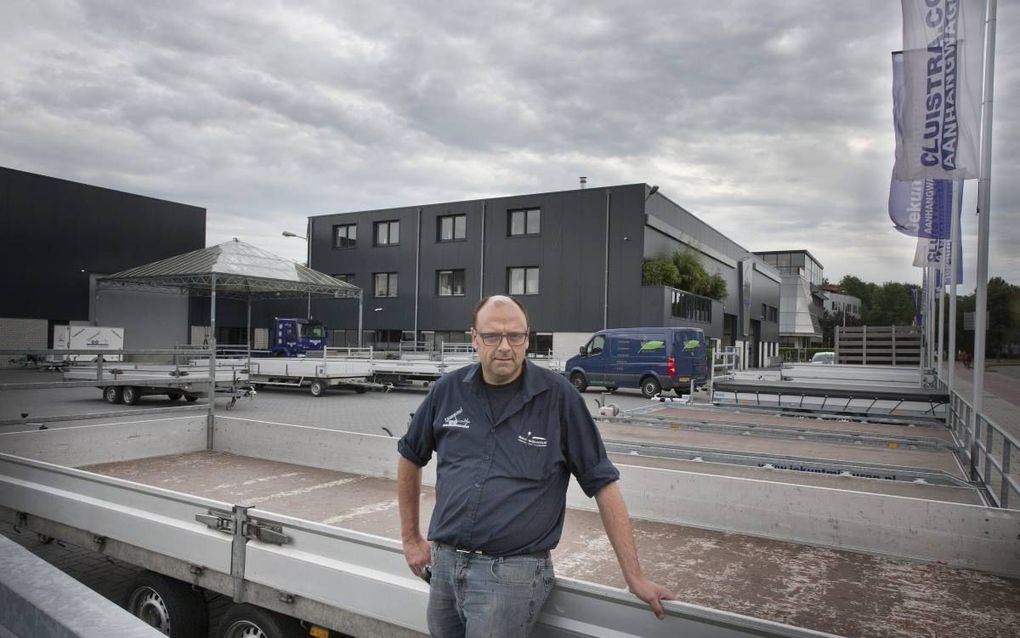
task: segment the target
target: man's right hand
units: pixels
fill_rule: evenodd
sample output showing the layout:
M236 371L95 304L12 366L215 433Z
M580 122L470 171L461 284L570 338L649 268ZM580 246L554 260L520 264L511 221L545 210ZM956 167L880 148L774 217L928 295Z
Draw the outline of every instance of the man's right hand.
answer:
M424 569L431 562L431 557L430 544L419 535L414 538L403 540L402 544L405 560L414 575L420 577L422 576Z

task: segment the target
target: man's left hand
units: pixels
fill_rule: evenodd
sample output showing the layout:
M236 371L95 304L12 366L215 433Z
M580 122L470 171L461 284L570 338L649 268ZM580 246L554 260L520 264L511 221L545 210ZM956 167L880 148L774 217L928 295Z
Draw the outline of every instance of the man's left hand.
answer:
M665 613L660 600L675 600L676 596L672 591L649 580L642 576L632 584L629 587L630 592L643 601L647 603L657 618L661 620Z

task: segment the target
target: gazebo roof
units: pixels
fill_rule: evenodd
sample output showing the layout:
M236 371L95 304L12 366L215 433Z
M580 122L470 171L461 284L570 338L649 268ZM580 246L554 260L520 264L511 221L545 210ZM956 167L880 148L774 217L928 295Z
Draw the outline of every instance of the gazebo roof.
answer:
M100 286L127 285L185 288L193 293L210 294L215 287L216 294L236 298L295 298L307 295L336 298L357 298L361 292L358 287L284 258L236 239L231 241L150 263L97 279Z

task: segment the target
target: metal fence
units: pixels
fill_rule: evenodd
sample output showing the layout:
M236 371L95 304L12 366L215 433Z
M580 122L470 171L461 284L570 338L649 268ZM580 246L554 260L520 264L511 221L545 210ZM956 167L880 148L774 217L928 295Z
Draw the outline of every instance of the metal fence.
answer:
M974 412L973 406L954 391L950 399L950 408L947 414L947 424L955 436L959 445L959 453L971 480L982 484L989 501L1002 508L1020 509L1020 441L1010 434L984 414Z

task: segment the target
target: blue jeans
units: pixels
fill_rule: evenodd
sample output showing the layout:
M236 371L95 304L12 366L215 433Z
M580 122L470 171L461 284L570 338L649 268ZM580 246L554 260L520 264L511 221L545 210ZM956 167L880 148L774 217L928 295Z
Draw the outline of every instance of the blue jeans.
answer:
M431 589L427 613L429 631L434 638L524 638L529 635L554 584L554 573L551 559L531 556L495 557L457 552L451 548L433 543L431 556L432 564Z

